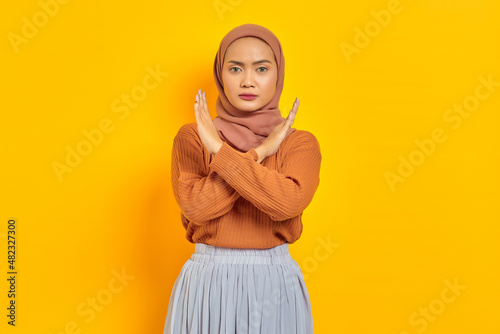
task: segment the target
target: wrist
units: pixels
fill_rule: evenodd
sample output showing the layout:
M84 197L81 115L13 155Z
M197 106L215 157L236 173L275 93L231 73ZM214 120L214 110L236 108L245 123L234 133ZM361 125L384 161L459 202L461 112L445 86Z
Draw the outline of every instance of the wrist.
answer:
M258 155L258 159L257 162L260 163L264 160L266 156L265 155L265 148L261 145L257 147L256 146L255 151L256 151Z
M218 152L222 146L223 144L223 142L222 141L218 142L215 146L215 149L213 153L214 154L218 153Z

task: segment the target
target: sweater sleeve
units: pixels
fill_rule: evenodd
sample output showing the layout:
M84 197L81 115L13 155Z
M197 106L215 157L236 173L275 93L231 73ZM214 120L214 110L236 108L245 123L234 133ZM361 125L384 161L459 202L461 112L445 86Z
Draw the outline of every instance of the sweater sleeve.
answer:
M220 176L214 171L208 172L208 163L205 162L206 155L209 154L194 128L189 124L185 124L180 129L174 139L173 144L171 166L171 178L174 195L182 214L189 220L200 225L210 220L221 216L231 210L235 202L240 196L238 192L233 188Z
M299 215L310 203L319 184L320 167L322 158L318 141L313 134L307 131L301 131L290 144L278 170L271 170L255 161L253 152L240 153L225 142L224 142L209 166L243 197L269 216L273 221L283 221Z

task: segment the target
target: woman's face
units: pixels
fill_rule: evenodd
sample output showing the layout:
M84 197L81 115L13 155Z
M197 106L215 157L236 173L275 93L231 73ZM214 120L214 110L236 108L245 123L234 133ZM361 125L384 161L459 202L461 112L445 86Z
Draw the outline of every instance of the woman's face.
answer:
M274 54L272 50L267 43L257 38L251 37L244 37L233 41L226 51L222 73L222 77L224 92L227 98L232 105L239 110L251 112L259 109L267 104L275 94L277 82L278 72ZM245 100L239 94L253 94L257 97L252 100Z

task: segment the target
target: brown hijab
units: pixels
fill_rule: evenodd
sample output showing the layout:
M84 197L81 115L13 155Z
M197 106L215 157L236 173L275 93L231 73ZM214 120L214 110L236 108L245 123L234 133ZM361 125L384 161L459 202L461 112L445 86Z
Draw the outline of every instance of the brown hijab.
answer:
M240 151L247 152L252 148L256 148L263 142L276 126L284 121L286 117L282 117L279 107L279 100L283 89L284 81L284 57L281 45L278 39L271 31L264 27L254 24L244 24L233 29L222 39L214 63L214 76L219 95L216 102L216 111L218 116L212 119L221 139ZM278 69L278 76L275 94L271 100L263 107L255 111L247 112L239 110L232 105L225 95L223 86L222 75L224 56L227 49L233 41L243 37L256 37L261 39L269 45L273 51ZM291 128L287 131L287 136L297 129Z

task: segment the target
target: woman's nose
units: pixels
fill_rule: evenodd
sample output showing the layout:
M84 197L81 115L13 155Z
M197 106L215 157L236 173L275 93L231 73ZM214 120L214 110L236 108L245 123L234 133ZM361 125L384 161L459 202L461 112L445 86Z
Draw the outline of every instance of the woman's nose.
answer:
M242 82L242 86L245 87L249 87L254 85L253 76L251 72L247 72L247 73L244 77Z

